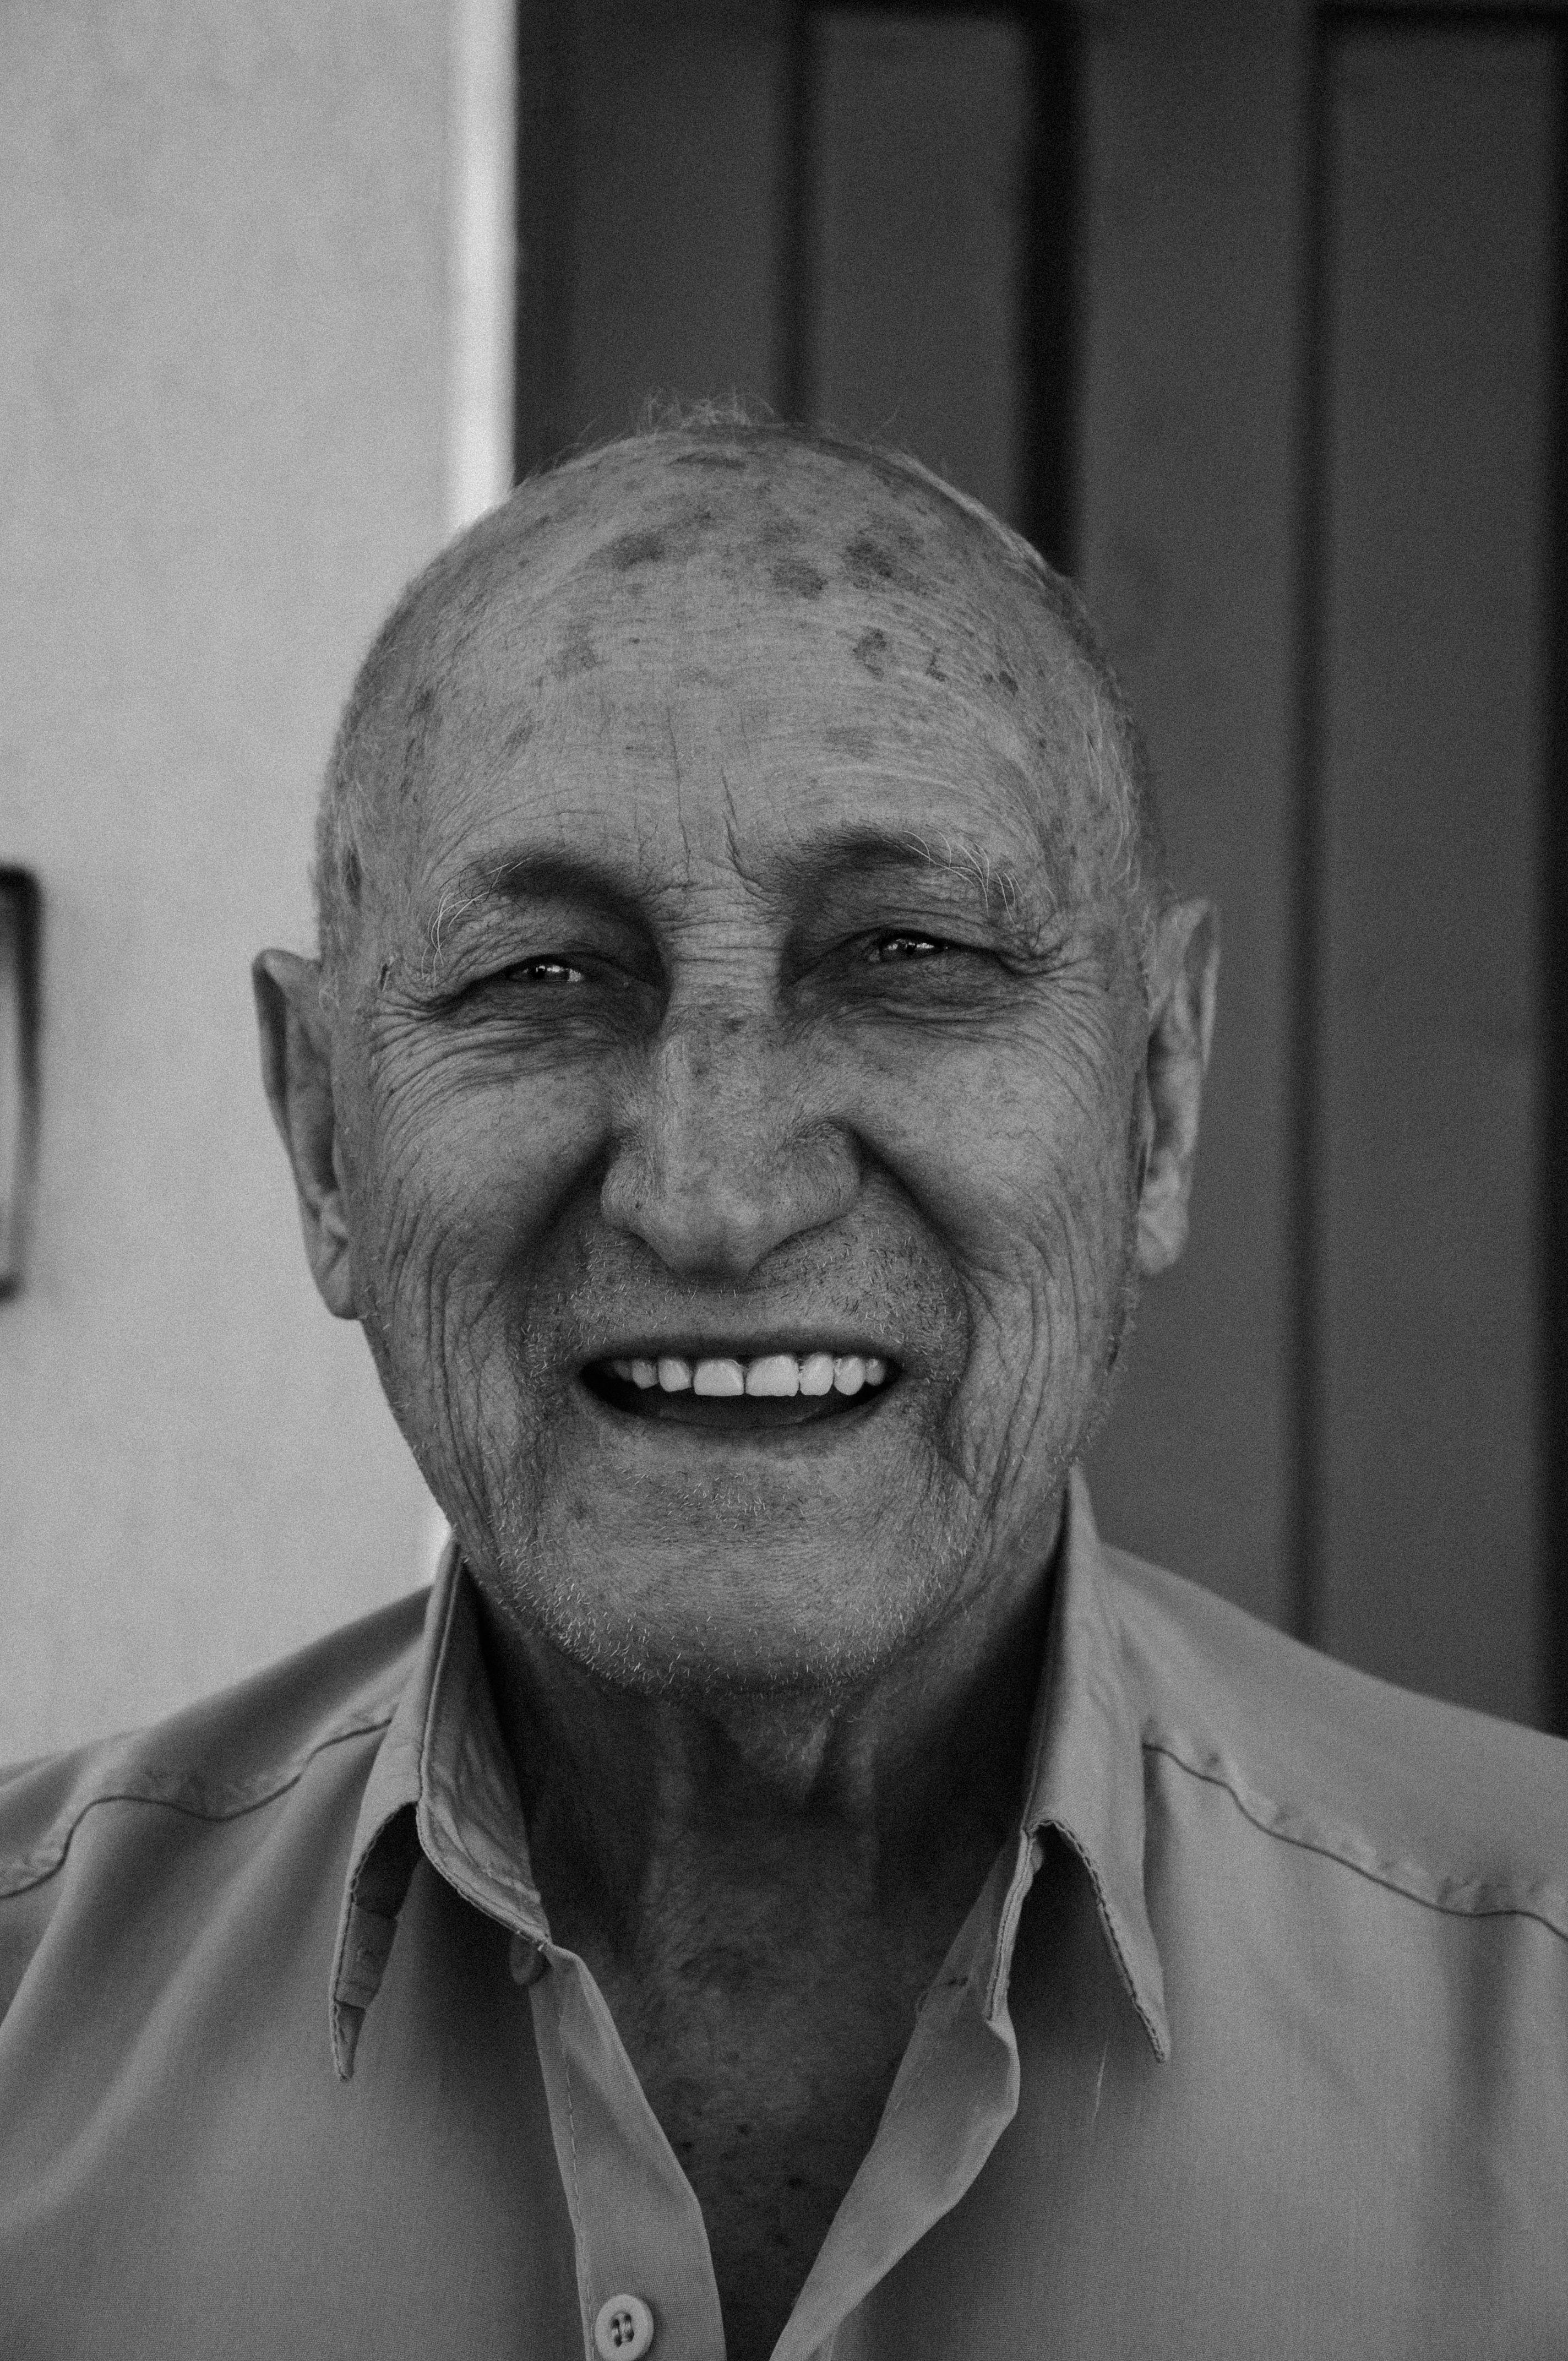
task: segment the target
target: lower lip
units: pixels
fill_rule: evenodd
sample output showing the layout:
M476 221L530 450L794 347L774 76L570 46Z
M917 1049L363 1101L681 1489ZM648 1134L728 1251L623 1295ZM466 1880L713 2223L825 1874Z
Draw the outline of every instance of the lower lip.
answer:
M864 1388L857 1397L838 1397L839 1407L816 1409L807 1404L831 1401L834 1397L698 1397L690 1392L669 1393L649 1389L640 1398L648 1406L635 1410L619 1406L608 1386L604 1391L580 1378L582 1390L598 1415L620 1435L641 1433L663 1443L690 1440L701 1445L794 1450L822 1447L857 1433L899 1387L899 1378L893 1374L879 1388Z

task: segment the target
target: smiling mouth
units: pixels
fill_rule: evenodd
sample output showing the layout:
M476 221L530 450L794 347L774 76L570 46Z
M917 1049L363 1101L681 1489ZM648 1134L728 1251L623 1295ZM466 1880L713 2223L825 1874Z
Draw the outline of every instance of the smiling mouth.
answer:
M883 1356L819 1352L801 1354L621 1356L592 1363L582 1372L585 1384L599 1401L625 1417L720 1433L754 1433L820 1422L878 1407L898 1381L898 1368Z

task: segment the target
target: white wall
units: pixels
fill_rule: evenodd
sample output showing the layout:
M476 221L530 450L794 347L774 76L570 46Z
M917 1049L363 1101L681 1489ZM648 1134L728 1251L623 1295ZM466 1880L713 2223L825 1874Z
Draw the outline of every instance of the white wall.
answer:
M260 1097L247 965L261 943L309 944L307 868L313 794L338 703L380 611L484 486L484 360L507 342L472 273L453 270L455 228L487 217L463 129L476 87L472 42L506 20L488 0L445 9L415 0L11 0L0 16L0 858L35 866L45 892L44 1109L38 1211L26 1291L0 1308L0 1760L157 1715L425 1578L432 1508L383 1403L359 1332L329 1320L307 1279L286 1170ZM459 351L466 318L482 357ZM482 165L500 158L492 118Z

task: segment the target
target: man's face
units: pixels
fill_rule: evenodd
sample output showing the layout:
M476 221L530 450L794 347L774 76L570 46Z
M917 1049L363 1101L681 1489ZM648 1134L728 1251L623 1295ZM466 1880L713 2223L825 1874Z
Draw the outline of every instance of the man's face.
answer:
M601 1675L642 1686L794 1686L865 1675L995 1583L1039 1567L1068 1462L1103 1386L1128 1283L1135 1186L1130 1139L1146 1024L1135 958L1111 882L1110 819L1083 757L1087 694L1047 621L967 522L868 472L796 451L677 456L663 446L556 482L552 522L469 602L443 690L422 718L416 782L367 861L367 918L343 998L333 1069L355 1296L398 1417L488 1593Z

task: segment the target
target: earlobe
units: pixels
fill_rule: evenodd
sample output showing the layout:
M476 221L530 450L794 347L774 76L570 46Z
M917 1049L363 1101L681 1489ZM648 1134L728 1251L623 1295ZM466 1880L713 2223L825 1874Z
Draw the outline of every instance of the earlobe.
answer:
M265 1092L294 1176L307 1256L318 1290L330 1311L339 1318L357 1318L351 1244L333 1091L331 1025L322 1001L320 964L274 949L258 954L252 967Z
M1216 1000L1219 948L1217 921L1211 906L1201 901L1169 906L1160 916L1150 967L1150 996L1137 1218L1138 1268L1147 1277L1164 1270L1178 1259L1186 1243L1204 1075L1210 1052Z

